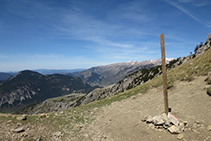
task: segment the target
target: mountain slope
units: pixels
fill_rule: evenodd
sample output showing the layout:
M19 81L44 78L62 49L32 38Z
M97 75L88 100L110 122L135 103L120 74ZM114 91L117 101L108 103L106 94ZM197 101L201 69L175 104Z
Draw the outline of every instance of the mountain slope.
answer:
M85 93L91 91L93 88L78 78L74 78L70 76L58 74L50 75L43 75L32 71L26 70L18 73L18 74L4 82L0 85L0 105L1 109L4 107L25 106L23 105L31 104L35 104L40 102L48 98L64 95L77 92L81 92Z
M104 66L93 67L87 70L83 71L77 75L79 77L84 80L89 84L93 86L95 85L102 86L102 87L117 83L117 82L121 80L126 76L134 72L145 68L148 69L157 65L161 65L161 59L156 59L158 60L147 60L142 62L134 61L118 63L108 65ZM173 59L167 59L167 63L172 60Z

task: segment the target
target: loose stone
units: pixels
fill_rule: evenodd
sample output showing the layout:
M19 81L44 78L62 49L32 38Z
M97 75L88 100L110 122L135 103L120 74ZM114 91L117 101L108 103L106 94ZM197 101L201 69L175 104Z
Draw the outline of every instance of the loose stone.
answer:
M19 128L13 130L14 133L18 133L23 132L25 131L23 127L19 127Z
M178 129L180 128L174 125L169 128L168 129L169 132L173 134L178 134L182 132Z
M182 140L184 138L184 134L179 134L177 137L177 139Z
M20 121L22 120L26 120L27 118L27 116L25 115L21 115L23 116L18 116L16 119Z
M211 125L208 125L207 128L208 131L211 131Z

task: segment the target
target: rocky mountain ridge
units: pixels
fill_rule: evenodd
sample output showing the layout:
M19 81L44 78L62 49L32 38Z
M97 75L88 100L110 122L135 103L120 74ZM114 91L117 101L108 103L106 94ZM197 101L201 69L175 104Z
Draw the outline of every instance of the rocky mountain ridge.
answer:
M154 60L146 60L141 62L135 61L123 62L111 64L103 66L101 66L93 67L84 71L80 72L77 76L85 81L89 84L93 86L97 85L103 87L114 84L121 80L129 74L142 69L148 69L155 66L160 65L161 65L161 59L158 59ZM172 60L174 59L172 58L167 58L166 61L168 63Z
M196 56L201 54L205 52L207 50L211 48L211 33L210 33L207 38L205 42L202 46L197 49L195 55L196 53Z
M83 81L79 78L74 78L70 75L52 74L54 75L43 75L37 72L26 70L28 71L22 71L18 73L14 76L0 84L0 107L4 109L9 107L9 109L16 106L21 107L25 106L29 104L36 104L45 100L49 98L56 97L72 93L83 93L94 88L90 86L85 88L82 90L78 90L79 85L84 86L85 82L78 84L74 81L73 83L69 84L72 80ZM128 71L127 73L136 69L141 68L139 66L143 67L143 65L150 67L152 64L155 65L159 64L162 61L160 59L156 60L147 60L142 62L134 61L125 62L107 65L108 66L95 67L83 72L88 73L89 79L95 82L102 82L101 76L104 75L104 80L113 77L113 72L116 71L117 73L113 79L115 81L121 80L122 72ZM99 73L102 72L100 75L88 70L94 70ZM53 82L58 78L63 80L57 82ZM72 106L71 103L69 107L71 107L76 104L74 102ZM106 71L101 71L105 69Z

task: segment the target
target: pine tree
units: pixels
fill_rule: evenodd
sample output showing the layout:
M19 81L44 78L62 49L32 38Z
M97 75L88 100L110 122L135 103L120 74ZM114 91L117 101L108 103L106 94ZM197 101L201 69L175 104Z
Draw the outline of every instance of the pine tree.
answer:
M197 50L199 49L199 45L197 45L194 50L194 51L196 55Z

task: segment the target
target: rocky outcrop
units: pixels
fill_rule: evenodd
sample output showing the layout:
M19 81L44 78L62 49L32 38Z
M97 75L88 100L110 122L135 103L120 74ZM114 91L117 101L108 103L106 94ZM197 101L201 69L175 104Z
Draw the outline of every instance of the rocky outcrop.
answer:
M211 48L211 33L210 33L207 38L204 44L199 47L196 51L195 54L192 54L192 53L186 57L180 57L178 62L175 64L176 66L179 65L186 63L187 61L196 57L199 55L203 54L205 51Z
M205 45L203 45L199 48L198 49L196 52L196 56L201 54L205 51L211 48L211 33L210 33L207 38L204 44Z

